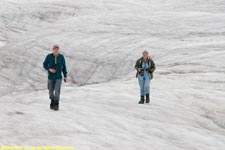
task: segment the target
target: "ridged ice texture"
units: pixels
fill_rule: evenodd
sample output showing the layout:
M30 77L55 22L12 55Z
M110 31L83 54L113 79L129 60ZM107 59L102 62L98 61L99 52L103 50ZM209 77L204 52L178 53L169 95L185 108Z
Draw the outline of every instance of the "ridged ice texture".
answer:
M0 115L0 145L72 145L78 150L91 150L95 149L106 150L225 150L225 104L224 100L225 94L225 49L225 2L221 0L121 0L18 0L0 0ZM46 55L51 52L52 45L58 43L67 61L69 76L69 82L62 85L62 93L59 112L53 112L49 110L49 103L46 83L47 77L46 71L42 67L42 63ZM135 78L134 63L143 50L148 50L155 62L157 69L151 84L151 93L152 103L148 105L137 105L139 98L139 87ZM75 85L85 85L80 87ZM88 84L99 83L95 85Z

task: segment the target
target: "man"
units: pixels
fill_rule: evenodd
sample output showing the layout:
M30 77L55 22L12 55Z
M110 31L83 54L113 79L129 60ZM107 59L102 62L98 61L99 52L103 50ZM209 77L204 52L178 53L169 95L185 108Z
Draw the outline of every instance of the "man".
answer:
M148 52L146 51L144 51L143 54L143 56L137 60L135 67L135 68L137 71L136 77L138 78L140 89L140 94L141 98L139 102L139 104L144 104L145 100L145 95L146 97L146 103L150 103L150 81L153 77L153 73L155 70L155 65L153 60L148 56Z
M59 47L58 45L54 45L53 48L53 53L47 55L44 61L43 66L48 72L48 82L49 96L50 100L51 98L50 109L58 110L59 108L60 92L61 88L62 76L62 71L63 73L65 83L67 80L67 72L65 59L63 55L59 53Z

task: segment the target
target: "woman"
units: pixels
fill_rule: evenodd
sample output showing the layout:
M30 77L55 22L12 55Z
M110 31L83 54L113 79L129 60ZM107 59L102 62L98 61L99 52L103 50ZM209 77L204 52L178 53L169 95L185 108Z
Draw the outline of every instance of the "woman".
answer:
M154 62L149 56L147 51L144 51L143 54L143 56L137 60L135 67L137 71L136 77L138 78L140 89L140 94L141 98L139 102L139 104L144 104L145 100L145 95L146 97L146 103L150 103L150 81L153 77L153 73L155 69L155 65Z

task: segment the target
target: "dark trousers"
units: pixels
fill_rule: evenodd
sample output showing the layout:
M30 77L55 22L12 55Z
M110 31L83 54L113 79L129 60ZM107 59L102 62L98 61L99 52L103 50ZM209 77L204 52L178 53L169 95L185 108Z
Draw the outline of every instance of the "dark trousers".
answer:
M60 100L60 96L61 86L62 81L61 79L57 79L55 80L48 80L49 97L50 99L56 102L58 102Z

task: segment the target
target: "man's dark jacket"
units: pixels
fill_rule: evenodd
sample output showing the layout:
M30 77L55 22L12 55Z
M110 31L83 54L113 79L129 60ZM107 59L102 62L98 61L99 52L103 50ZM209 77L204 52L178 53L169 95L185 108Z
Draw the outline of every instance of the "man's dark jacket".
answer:
M62 54L58 54L56 57L53 53L47 55L43 64L43 66L48 72L48 79L51 80L62 79L62 71L64 76L66 79L67 75L67 72L65 59L63 55ZM56 69L56 73L52 73L48 70L51 69Z

